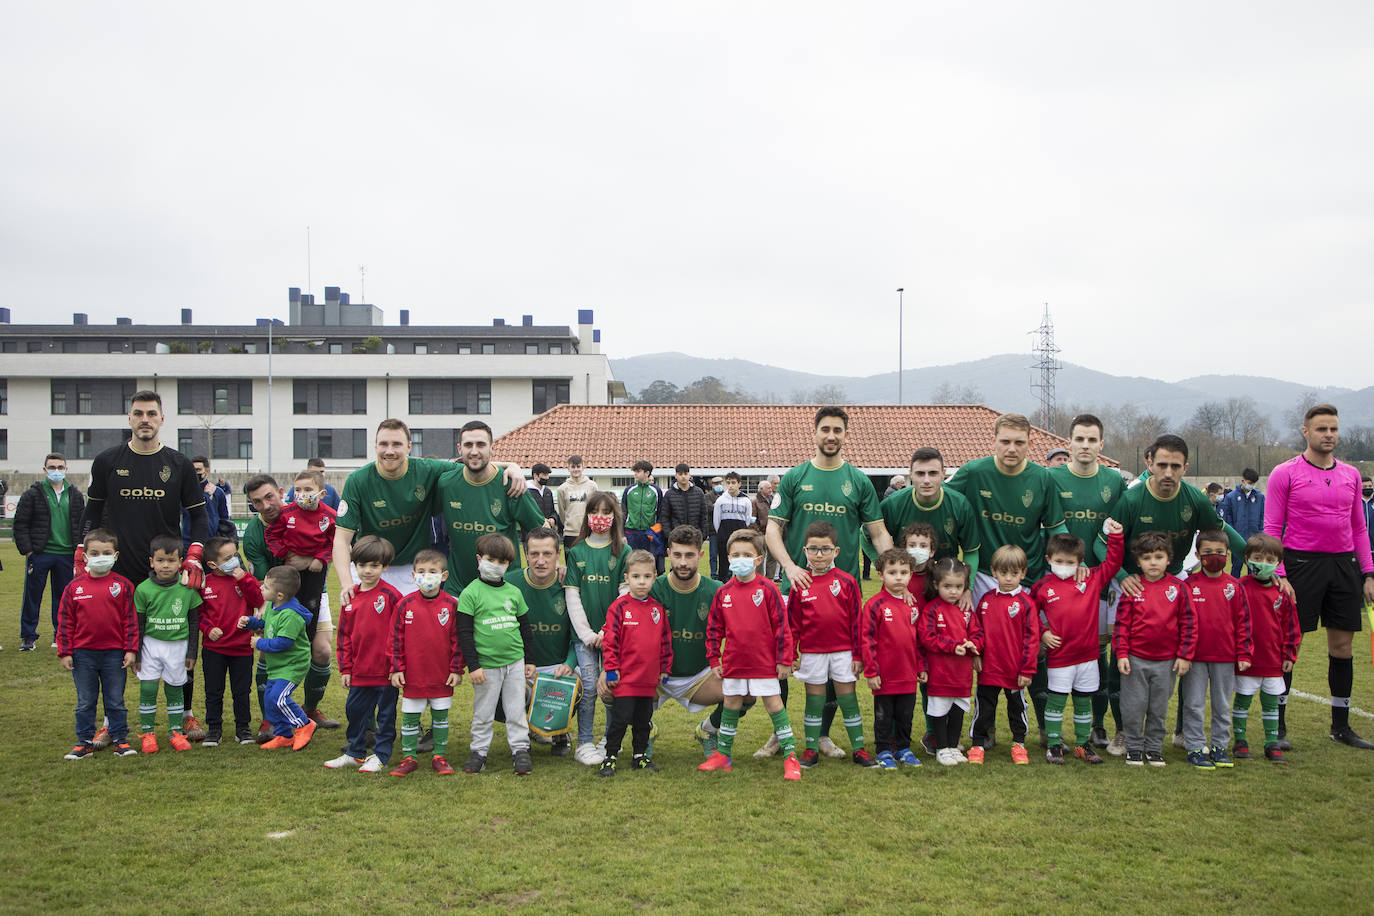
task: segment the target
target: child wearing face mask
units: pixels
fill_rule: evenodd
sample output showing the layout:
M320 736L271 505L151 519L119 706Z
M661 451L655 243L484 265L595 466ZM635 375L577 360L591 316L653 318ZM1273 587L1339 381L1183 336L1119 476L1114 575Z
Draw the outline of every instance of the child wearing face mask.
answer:
M918 602L924 601L927 590L927 578L940 545L934 526L924 522L912 522L902 530L899 547L906 552L912 561L910 578L907 587L907 593L916 598ZM920 702L924 724L921 746L933 755L935 748L934 739L927 714L928 704L928 693L925 681L919 683Z
M452 775L454 771L446 759L453 688L460 683L464 660L460 647L458 631L458 600L441 589L448 572L445 554L433 550L420 550L414 557L412 573L419 590L404 597L396 607L392 639L390 684L402 691L401 761L390 773L402 778L416 771L421 715L427 707L430 711L433 740L432 768L437 775Z
M1280 589L1275 578L1276 570L1283 557L1282 541L1270 535L1256 534L1247 541L1245 552L1247 575L1241 579L1241 587L1250 616L1251 642L1250 652L1238 651L1232 721L1235 737L1234 756L1241 759L1250 759L1247 737L1248 714L1255 693L1260 692L1266 758L1275 763L1286 762L1278 740L1279 708L1285 689L1284 674L1292 671L1302 639L1296 606L1292 599Z
M1099 597L1120 569L1124 558L1123 527L1109 518L1104 527L1108 535L1107 557L1080 584L1074 581L1086 554L1083 540L1073 534L1061 533L1050 536L1045 549L1049 572L1032 586L1031 593L1039 610L1042 630L1040 641L1047 651L1048 691L1046 705L1047 763L1062 765L1065 759L1062 737L1064 712L1071 694L1075 744L1072 756L1090 765L1104 762L1091 745L1092 699L1100 688L1099 653Z
M264 533L269 552L300 572L302 583L297 599L316 615L320 615L320 597L327 581L328 565L332 557L337 512L321 501L325 493L323 476L318 470L308 469L297 474L293 487L294 501L285 505L276 519Z
M474 696L470 754L463 771L474 775L483 771L492 741L496 706L500 702L506 717L506 735L516 775L529 775L532 765L525 707L526 682L535 676L534 666L526 664L527 649L533 637L522 592L503 578L509 565L515 558L514 544L502 534L486 534L477 539L478 579L466 585L457 603L458 637L463 656L467 660Z
M236 627L239 617L253 616L264 603L259 582L244 570L234 542L226 537L209 538L205 546L206 575L201 591L202 604L199 609L198 626L202 636L201 655L205 692L207 735L203 742L204 748L221 744L223 727L223 707L226 675L229 682L235 723L235 737L239 744L253 744L254 740L250 725L250 696L252 691L253 655L249 632Z

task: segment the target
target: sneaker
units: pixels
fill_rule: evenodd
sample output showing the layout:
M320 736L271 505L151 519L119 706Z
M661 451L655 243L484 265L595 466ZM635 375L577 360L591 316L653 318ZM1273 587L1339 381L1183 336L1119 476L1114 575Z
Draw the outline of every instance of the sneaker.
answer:
M50 648L54 650L58 648L56 641L55 640L51 643Z
M137 756L137 751L131 746L127 740L122 740L112 745L114 756L120 757Z
M761 759L777 755L780 750L780 745L776 733L769 736L767 742L752 755L756 758Z
M881 751L876 758L876 763L879 768L884 771L892 771L898 768L896 759L890 751ZM802 765L805 766L805 760Z
M91 743L93 748L97 751L102 750L110 746L111 740L109 730L107 726L103 726L95 732Z
M145 755L155 754L159 752L159 746L155 734L151 732L141 734L141 753Z
M597 772L597 776L601 778L608 778L616 776L616 758L613 756L606 756L603 760Z
M937 756L937 749L934 743L933 735L929 733L925 733L921 738L919 743L923 751L930 756Z
M1187 755L1187 762L1196 769L1209 772L1215 772L1215 766L1208 752L1204 750L1191 751Z
M1292 750L1292 746L1287 738L1286 728L1280 728L1278 732L1278 741L1279 749L1286 752Z
M1092 747L1101 749L1107 747L1109 743L1105 728L1101 726L1096 726L1091 729L1089 741Z
M700 743L704 757L709 757L716 749L718 740L717 733L713 732L707 730L706 725L709 720L698 724L695 731L695 738Z
M1062 744L1055 744L1046 749L1046 762L1053 765L1063 765L1065 761L1064 752L1064 748Z
M1273 763L1285 764L1287 761L1277 742L1273 742L1265 745L1264 752L1266 759Z
M598 751L595 743L587 743L579 744L576 748L573 755L575 760L583 765L594 766L598 765L604 760L604 754Z
M364 762L360 759L347 754L331 759L323 763L323 767L331 769L340 769L350 767L356 768Z
M1101 764L1104 762L1102 757L1098 755L1093 747L1090 739L1088 744L1075 746L1073 753L1075 758L1088 764Z
M698 771L730 771L732 768L732 762L730 757L723 754L717 750L704 762L698 766Z
M64 755L64 759L69 760L80 760L93 756L95 749L92 744L81 743L74 746L68 753Z
M967 756L967 761L971 764L980 765L984 763L985 757L985 749L981 746L975 745L969 749Z
M35 646L34 641L30 640L22 641L18 651L25 652L31 652L35 650Z
M222 734L218 731L210 731L202 743L202 747L216 747L222 742Z
M1138 751L1133 751L1127 750L1125 753L1125 764L1135 766L1144 766L1144 756L1142 752Z
M801 768L798 760L795 754L789 754L784 761L784 779L788 781L799 781L801 778Z
M1019 742L1014 742L1011 748L1011 757L1014 764L1021 765L1029 764L1028 752L1023 743Z
M317 727L328 729L336 729L340 727L340 723L336 720L330 718L317 709L306 711L307 717L311 719Z
M454 770L442 754L433 754L431 762L433 771L438 775L454 775Z
M1243 740L1237 740L1233 745L1232 753L1236 759L1248 760L1252 758L1247 742Z
M185 735L177 731L172 731L170 735L169 742L174 750L180 752L192 749L192 744Z
M310 742L317 727L314 721L308 721L304 725L295 729L292 745L293 750L299 751L305 748Z
M659 772L661 769L654 764L651 757L647 755L635 755L632 762L632 766L635 770L650 772Z
M255 744L255 740L252 731L248 726L237 727L235 739L239 745Z
M274 734L271 725L265 721L261 721L258 728L255 738L255 742L260 745L272 740Z
M1180 732L1173 732L1171 736L1171 743L1173 747L1181 749L1186 749L1186 742L1182 733Z
M275 736L266 742L259 745L259 749L266 750L289 748L292 746L293 738L288 736Z
M1166 762L1161 752L1147 752L1145 755L1146 762L1151 766L1156 767L1162 767L1166 766Z
M486 756L477 751L472 751L463 768L465 773L472 774L478 774L482 772L485 766L486 760Z
M820 759L818 751L813 749L805 749L800 758L800 765L804 768L810 769L819 765Z
M969 759L957 745L949 749L959 764L969 763Z
M604 736L596 742L596 747L602 758L606 757L606 740Z
M1118 731L1108 744L1106 749L1110 755L1117 756L1123 756L1126 752L1125 740L1123 732Z
M1210 754L1210 758L1214 766L1218 768L1233 768L1234 764L1224 748L1220 747L1212 747Z
M362 764L358 767L358 771L362 773L375 773L380 771L384 765L380 758L375 754L370 754Z
M513 752L513 767L515 775L529 775L532 770L532 759L528 749L520 749Z
M434 745L433 733L432 728L425 731L420 738L417 747L417 751L425 753L432 752Z
M391 770L390 775L398 777L403 777L415 772L418 768L418 762L415 757L407 756L393 769Z
M852 759L854 764L866 768L876 767L878 765L872 754L866 748L861 748L852 752Z
M554 757L566 757L572 753L571 739L565 734L556 736L551 740L551 749L550 754Z
M1353 731L1354 730L1347 725L1337 728L1331 728L1330 737L1333 741L1345 744L1351 747L1361 749L1374 749L1374 744L1364 739ZM1276 745L1281 750L1281 745Z
M821 736L818 742L818 751L824 756L836 759L843 759L847 754L841 749L827 736Z
M530 739L533 744L548 745L552 744L553 739L550 737L530 731Z
M957 766L960 762L958 755L954 752L952 748L941 748L937 750L935 757L938 763L945 766Z
M206 730L202 723L192 715L183 716L181 732L188 740L195 741L203 741L207 734Z
M897 752L896 757L897 761L906 766L915 767L922 766L922 763L916 756L910 748L904 748Z

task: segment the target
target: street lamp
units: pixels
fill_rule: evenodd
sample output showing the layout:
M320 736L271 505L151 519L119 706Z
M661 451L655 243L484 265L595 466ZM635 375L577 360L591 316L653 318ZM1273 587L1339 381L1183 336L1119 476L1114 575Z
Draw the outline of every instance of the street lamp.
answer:
M903 335L903 298L904 288L898 288L897 291L899 295L899 357L898 380L898 405L903 404Z

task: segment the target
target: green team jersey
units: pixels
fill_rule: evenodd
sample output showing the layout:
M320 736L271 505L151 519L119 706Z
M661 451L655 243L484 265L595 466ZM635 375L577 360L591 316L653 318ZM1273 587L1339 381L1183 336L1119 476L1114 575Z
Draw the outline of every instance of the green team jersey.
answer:
M145 619L142 635L165 641L174 641L190 638L190 612L201 605L202 599L198 592L181 584L179 579L168 585L160 585L151 576L136 587L134 597L136 613Z
M302 684L309 670L311 658L311 647L305 620L292 604L282 606L269 609L263 616L264 624L263 637L269 639L284 636L294 641L292 646L283 652L271 653L260 653L266 667L267 679L287 680L294 684Z
M883 520L877 494L870 480L856 468L846 462L834 469L821 469L809 461L787 470L778 486L778 498L768 517L788 523L783 538L788 555L799 567L807 568L804 550L806 528L814 521L828 521L836 527L839 537L836 566L858 579L860 575L860 531L866 523ZM791 585L784 572L782 590L786 594Z
M518 618L527 614L528 608L520 590L508 582L493 586L478 579L471 588L465 588L458 599L457 612L474 618L474 642L478 657L478 668L499 668L518 662L524 657L523 640L520 633Z
M456 597L469 582L478 578L475 544L479 537L488 533L503 534L515 545L515 567L520 563L520 531L542 527L546 523L543 514L528 489L515 498L509 495L500 470L493 465L488 466L485 480L477 482L463 464L453 466L439 478L436 490L436 506L442 516L449 539L449 574L444 588Z
M896 547L904 547L900 540L903 529L915 522L925 522L935 529L939 544L934 554L935 559L947 557L958 558L961 552L971 554L981 549L976 514L966 498L960 493L943 487L934 505L926 506L917 501L915 488L909 486L883 499L880 506L884 523Z
M579 588L580 597L589 625L594 632L600 630L604 624L607 611L619 594L619 587L624 578L624 563L631 550L628 545L624 545L619 556L612 556L610 544L595 548L585 541L580 541L566 551L567 567L564 586Z
M691 591L681 591L675 578L670 572L656 578L650 593L666 610L671 630L673 654L670 676L681 677L696 675L708 667L705 638L707 617L715 594L723 583L705 576L700 576Z
M335 524L359 535L376 535L390 542L395 550L392 566L411 565L416 553L431 546L430 517L433 513L433 495L439 478L455 466L451 462L437 459L409 458L404 475L394 480L383 477L372 462L351 473L345 482Z
M247 523L241 545L249 564L248 572L261 580L269 570L281 565L284 561L272 555L267 547L265 539L265 527L260 516L255 514Z
M519 590L527 606L532 639L526 663L542 667L562 664L576 668L573 630L568 619L563 586L554 578L549 585L540 588L530 581L527 569L514 569L506 574L505 581Z
M1064 520L1067 531L1083 540L1086 552L1085 561L1090 567L1098 565L1093 549L1096 539L1103 534L1103 524L1125 489L1125 483L1119 471L1100 465L1092 476L1084 477L1075 472L1070 463L1049 469L1064 509Z
M1028 586L1045 574L1044 548L1045 530L1061 526L1065 520L1058 490L1047 468L1027 461L1017 473L1003 472L993 455L972 461L960 467L945 486L967 498L977 516L981 546L979 552L979 571L991 576L992 557L998 547L1012 545L1023 548L1028 560L1028 575L1022 582Z
M1162 531L1169 536L1173 553L1166 572L1175 576L1181 571L1196 532L1209 528L1223 529L1227 535L1232 553L1237 556L1243 554L1245 542L1235 531L1225 524L1204 492L1185 482L1181 482L1178 490L1166 501L1155 496L1147 483L1127 488L1110 512L1110 517L1121 524L1127 549L1123 565L1123 572L1133 575L1140 574L1140 567L1130 549L1131 541L1145 531ZM1099 530L1095 547L1100 562L1106 551L1106 535Z

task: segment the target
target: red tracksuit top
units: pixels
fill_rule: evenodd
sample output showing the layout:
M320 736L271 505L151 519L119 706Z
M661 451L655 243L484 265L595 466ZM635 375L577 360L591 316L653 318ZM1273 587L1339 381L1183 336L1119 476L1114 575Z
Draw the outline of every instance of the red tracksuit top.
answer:
M1252 666L1240 674L1253 677L1281 677L1283 661L1296 661L1302 638L1295 603L1279 590L1273 580L1267 585L1263 585L1247 574L1239 581L1249 614L1252 637L1252 653L1248 659L1244 654L1238 654L1238 660L1249 660Z
M258 617L264 602L259 581L249 573L236 580L230 575L207 572L201 592L202 603L199 609L198 627L202 635L202 648L230 657L252 656L253 650L249 641L253 635L252 631L238 629L237 622L241 616ZM217 627L223 632L218 640L210 640L209 633Z
M981 652L984 643L980 617L971 611L966 613L955 606L937 597L923 607L918 617L920 645L928 671L927 692L929 696L968 698L973 692L973 652L962 656L954 654L955 647L967 639Z
M608 609L603 630L603 669L619 672L619 681L611 688L616 697L651 697L655 695L661 674L670 673L672 665L672 637L667 612L655 598L636 599L628 593L616 599Z
M708 665L722 668L723 677L740 679L757 678L777 678L777 665L791 665L794 659L792 639L783 600L776 586L768 579L757 575L745 584L733 576L716 591L708 614L706 641Z
M276 521L265 531L265 538L269 551L278 558L293 554L315 558L328 565L332 558L335 526L337 514L335 510L321 502L314 511L308 511L293 503L285 504Z
M1118 606L1113 643L1119 659L1133 655L1143 659L1157 661L1178 658L1191 660L1196 650L1197 638L1196 616L1192 609L1186 585L1176 577L1168 574L1154 583L1141 578L1143 594L1137 599L1123 593Z
M1018 676L1033 677L1037 667L1040 635L1038 611L1030 593L1023 587L1012 594L1005 594L995 589L985 594L974 609L983 631L982 669L978 676L978 685L1018 690Z
M918 609L907 604L903 599L892 595L883 588L864 605L861 650L865 677L881 677L881 686L871 692L875 695L904 695L917 693L919 676L926 668L920 649L917 623Z
M928 576L926 571L913 571L908 581L907 590L908 594L916 596L919 604L921 599L926 593Z
M813 576L811 585L804 590L793 586L787 598L788 621L793 638L799 642L801 652L817 654L850 651L858 657L861 650L860 627L863 594L856 580L847 573L832 566L827 572Z
M1241 657L1250 658L1252 637L1249 609L1238 581L1225 571L1214 578L1200 572L1191 576L1185 581L1191 605L1197 620L1197 649L1192 661L1210 663L1235 663Z
M340 616L337 639L337 657L340 674L349 674L351 686L365 687L386 686L393 668L391 655L396 611L403 597L395 587L380 579L373 589L357 591L351 600L343 606Z
M1084 663L1097 661L1099 653L1099 617L1100 595L1120 569L1124 555L1123 536L1111 535L1108 540L1107 554L1102 564L1092 569L1081 586L1072 579L1062 579L1050 572L1032 586L1031 593L1037 604L1043 633L1046 629L1062 640L1060 647L1048 651L1047 667L1062 668Z
M457 599L442 590L435 596L428 599L418 591L405 596L396 607L391 654L392 669L406 674L403 696L409 698L451 697L454 689L446 684L448 674L462 672L464 665L456 628Z
M74 649L138 651L140 643L138 623L133 598L134 586L126 579L114 572L102 577L95 577L85 574L77 576L65 589L60 600L56 639L59 656L70 656Z

